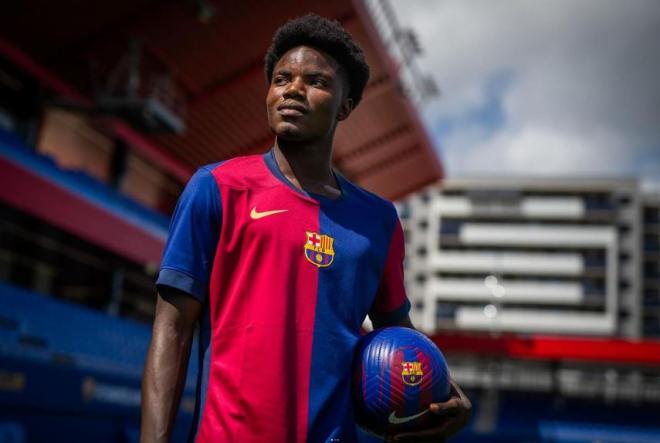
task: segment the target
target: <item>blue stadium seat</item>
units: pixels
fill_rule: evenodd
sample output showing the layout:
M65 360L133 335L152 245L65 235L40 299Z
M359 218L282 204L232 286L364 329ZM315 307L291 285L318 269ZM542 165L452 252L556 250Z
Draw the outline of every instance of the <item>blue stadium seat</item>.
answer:
M0 320L10 324L14 322L16 328L0 328L0 343L5 348L27 350L70 358L80 365L93 366L124 373L141 374L152 329L147 325L130 320L111 316L85 307L54 298L41 295L4 283L0 283L0 304L3 308ZM192 355L189 374L196 374L196 356ZM196 345L192 352L196 355Z

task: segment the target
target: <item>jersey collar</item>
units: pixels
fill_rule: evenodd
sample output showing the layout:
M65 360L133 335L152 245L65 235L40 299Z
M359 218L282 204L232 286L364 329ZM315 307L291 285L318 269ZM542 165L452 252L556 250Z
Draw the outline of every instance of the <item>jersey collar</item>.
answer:
M303 196L322 203L336 203L344 200L346 196L346 192L347 186L345 182L346 179L340 174L334 171L332 171L335 176L341 192L340 196L336 198L331 198L318 194L307 192L298 188L286 178L278 167L272 147L269 151L263 154L263 158L269 170L275 177L279 181L297 193Z

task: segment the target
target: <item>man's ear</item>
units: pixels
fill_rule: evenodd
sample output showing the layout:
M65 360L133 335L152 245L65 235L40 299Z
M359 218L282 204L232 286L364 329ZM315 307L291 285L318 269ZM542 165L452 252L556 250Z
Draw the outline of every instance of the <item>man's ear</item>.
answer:
M337 121L341 121L345 120L349 116L353 109L353 99L351 98L345 98L342 102L339 111L337 115Z

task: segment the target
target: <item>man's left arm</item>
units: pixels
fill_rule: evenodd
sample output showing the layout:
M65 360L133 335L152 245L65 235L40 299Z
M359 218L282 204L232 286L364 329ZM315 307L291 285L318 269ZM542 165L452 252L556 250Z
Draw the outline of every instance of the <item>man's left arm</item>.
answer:
M387 326L401 326L415 329L409 316L410 303L406 295L404 284L403 263L405 252L405 245L403 231L401 224L397 216L394 226L379 288L369 316L375 329ZM438 425L434 428L418 432L407 432L388 437L388 441L415 442L442 442L462 429L467 423L471 415L471 402L455 382L451 381L450 397L446 402L430 404L429 410L438 417Z
M450 437L457 433L466 425L470 418L472 410L472 406L471 402L458 385L452 380L450 380L451 386L450 396L447 401L439 403L433 403L429 405L429 409L437 418L438 426L421 431L400 433L387 437L386 442L443 442ZM394 324L376 321L373 322L374 329L390 326L400 326L415 329L409 316L407 314L402 320Z

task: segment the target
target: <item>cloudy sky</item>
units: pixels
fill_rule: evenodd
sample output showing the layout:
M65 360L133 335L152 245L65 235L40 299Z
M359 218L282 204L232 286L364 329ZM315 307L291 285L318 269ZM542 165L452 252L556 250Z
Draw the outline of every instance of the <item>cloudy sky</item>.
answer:
M422 113L450 176L486 174L493 175L631 175L643 177L646 182L660 183L660 0L544 0L390 0L402 25L416 29L424 52L419 61L422 70L433 75L442 92L441 97L425 104Z

